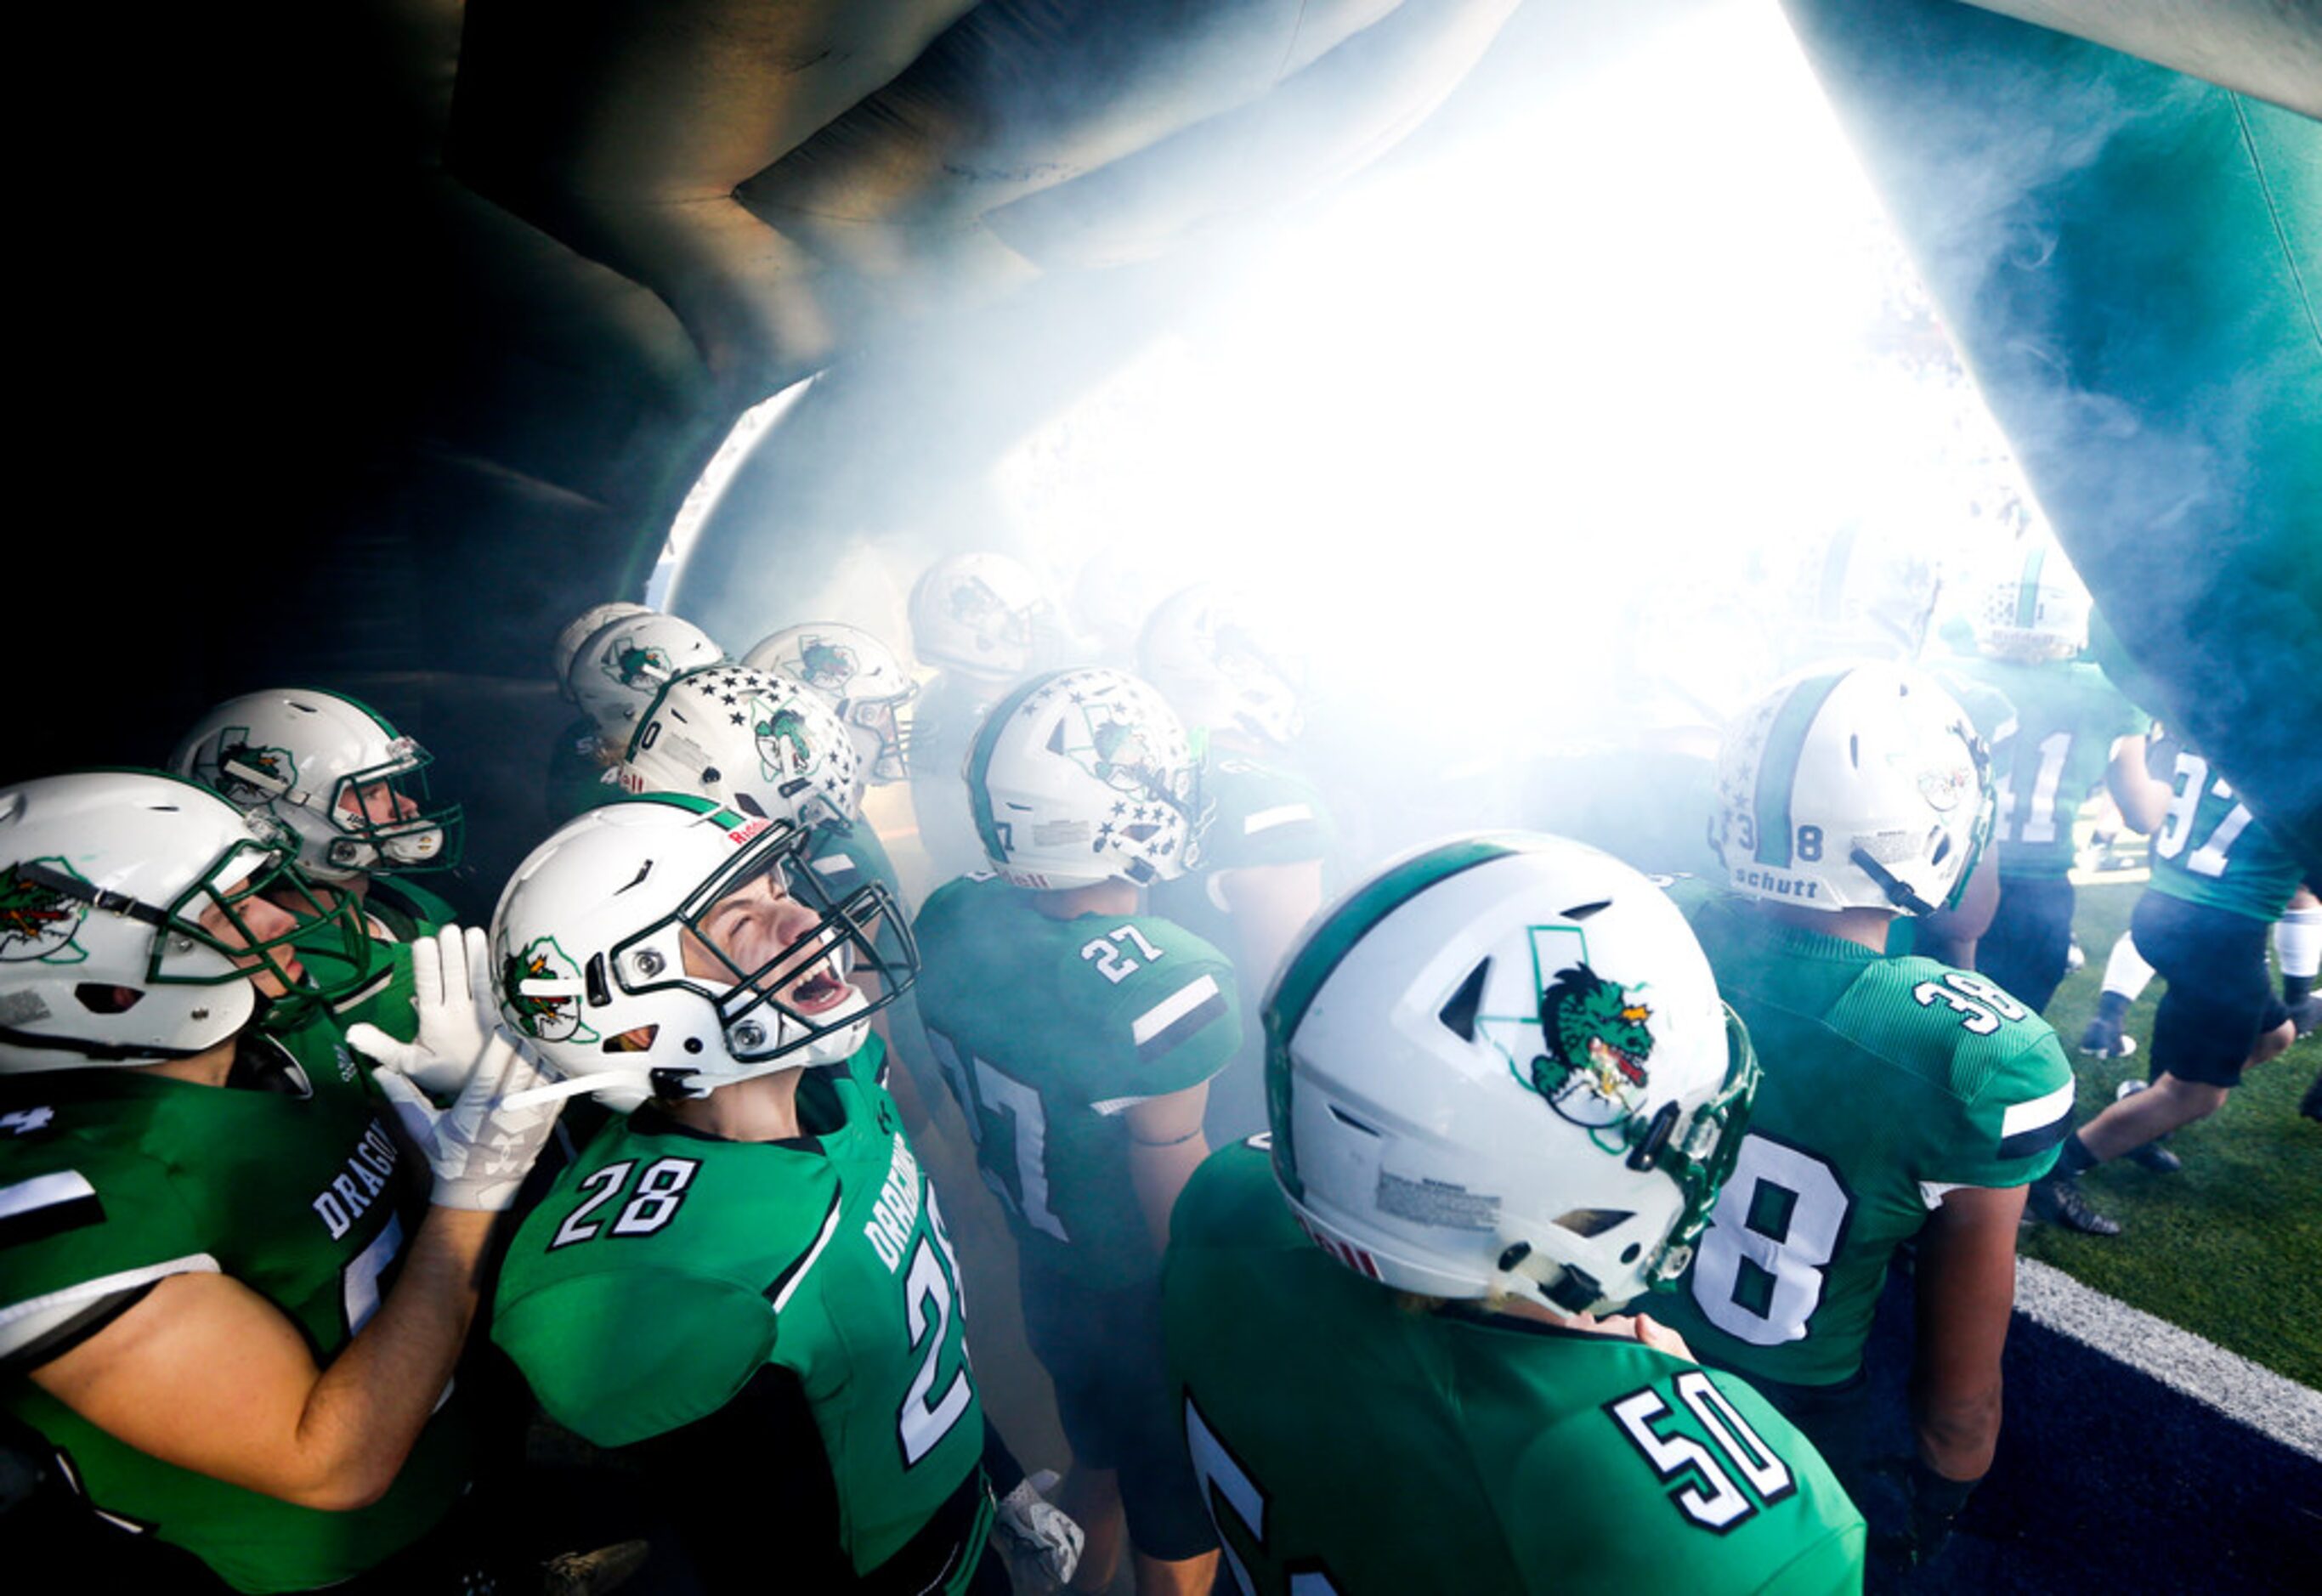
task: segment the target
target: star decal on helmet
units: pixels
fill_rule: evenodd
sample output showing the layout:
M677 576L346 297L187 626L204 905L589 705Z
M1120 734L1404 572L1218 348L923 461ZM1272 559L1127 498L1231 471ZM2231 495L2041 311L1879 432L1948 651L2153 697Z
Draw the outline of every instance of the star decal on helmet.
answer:
M40 961L55 963L78 963L88 956L74 938L87 912L87 905L44 882L23 874L23 862L37 863L77 880L82 880L61 858L51 857L32 862L13 862L0 871L0 962Z
M540 983L555 983L577 989L580 975L572 962L550 936L535 939L519 953L503 953L501 973L502 1009L508 1020L526 1035L544 1041L576 1040L584 1043L597 1040L597 1034L581 1021L575 991L544 992L536 990Z
M1639 995L1608 980L1584 962L1561 969L1540 995L1540 1022L1545 1052L1532 1058L1527 1084L1545 1098L1561 1117L1591 1129L1620 1123L1633 1114L1649 1081L1648 1062L1655 1044L1649 1024L1652 1011Z

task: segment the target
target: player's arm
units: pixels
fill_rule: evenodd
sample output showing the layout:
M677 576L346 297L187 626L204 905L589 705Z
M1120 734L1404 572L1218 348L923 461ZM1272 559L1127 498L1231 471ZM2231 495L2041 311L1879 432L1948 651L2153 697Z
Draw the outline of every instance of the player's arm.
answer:
M1129 1163L1133 1188L1157 1250L1166 1249L1170 1214L1178 1194L1209 1153L1202 1127L1208 1088L1205 1082L1136 1104L1124 1111L1130 1140Z
M2002 1412L2001 1359L2014 1300L2016 1228L2025 1201L2025 1189L1961 1186L1948 1190L1919 1236L1916 1271L1916 1330L1910 1404L1921 1461L1951 1481L1973 1482L1989 1468Z
M2143 734L2119 736L2112 744L2106 776L2106 786L2120 810L2124 821L2132 830L2149 834L2158 828L2167 812L2173 795L2170 782L2154 780L2148 766L2148 741Z
M481 1264L494 1214L435 1207L417 1231L395 1286L361 1333L325 1367L317 1368L300 1329L268 1300L230 1276L213 1272L172 1274L98 1332L30 1373L33 1383L118 1439L168 1463L300 1505L335 1511L363 1507L384 1495L408 1455L453 1368L477 1305Z
M1232 917L1240 955L1237 969L1240 979L1252 992L1262 989L1286 961L1301 930L1321 909L1322 901L1322 864L1319 859L1247 866L1227 871L1219 879L1218 890Z

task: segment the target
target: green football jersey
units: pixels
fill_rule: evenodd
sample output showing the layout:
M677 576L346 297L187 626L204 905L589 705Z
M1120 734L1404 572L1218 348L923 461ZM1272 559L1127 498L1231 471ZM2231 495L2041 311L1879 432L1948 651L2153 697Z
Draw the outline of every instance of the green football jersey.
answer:
M260 1293L301 1329L319 1365L338 1355L393 1286L400 1254L426 1214L427 1168L410 1165L389 1129L390 1116L326 1022L280 1036L248 1032L232 1085L213 1088L124 1069L90 1068L0 1078L0 1354L13 1373L5 1384L7 1409L67 1455L88 1500L108 1517L187 1549L239 1591L276 1591L332 1584L373 1566L432 1528L462 1488L471 1454L465 1400L456 1392L438 1408L386 1497L349 1513L314 1510L169 1465L118 1441L20 1376L67 1350L152 1283L179 1272L224 1272Z
M1466 1304L1422 1312L1328 1257L1301 1232L1257 1145L1222 1148L1198 1171L1175 1207L1164 1287L1164 1318L1174 1392L1234 1582L1262 1596L1401 1596L1546 1591L1852 1592L1861 1587L1865 1524L1814 1447L1738 1376L1714 1373L1633 1342L1485 1312Z
M2181 747L2175 752L2171 805L2153 840L2153 891L2272 924L2287 907L2305 874L2298 859L2238 800L2231 785L2199 753Z
M2144 734L2151 723L2092 663L2080 661L2027 664L1979 658L1958 664L1957 675L1998 691L2015 707L2016 732L1995 758L1997 814L1993 834L2003 875L2061 878L2069 873L2074 853L2073 822L2079 808L2103 782L2112 743L2121 736Z
M2022 1186L2047 1173L2071 1124L2074 1080L2052 1028L1985 979L1921 956L1888 957L1815 931L1782 926L1739 899L1685 882L1674 893L1707 955L1722 995L1745 1022L1765 1073L1745 1141L1688 1275L1650 1311L1678 1330L1704 1359L1754 1375L1806 1386L1837 1383L1858 1369L1893 1250L1920 1230L1946 1188Z
M416 1035L416 991L411 965L411 944L421 936L432 936L451 920L448 905L430 893L421 897L385 890L383 882L375 881L363 907L370 935L366 952L368 971L352 991L332 1003L333 1017L342 1028L368 1022L398 1040L409 1042ZM334 926L321 924L301 932L293 939L301 961L316 979L333 983L354 974ZM444 919L427 919L411 911L422 906L444 910Z
M511 1244L498 1288L493 1337L516 1361L548 1415L599 1446L622 1446L676 1430L719 1411L769 1363L794 1375L810 1409L839 1507L836 1534L855 1572L867 1574L903 1547L980 1465L984 1422L967 1355L959 1274L931 1187L907 1142L893 1101L874 1084L882 1062L875 1036L845 1065L808 1070L800 1084L800 1138L777 1143L731 1142L696 1135L649 1108L610 1120L526 1218ZM989 1501L953 1587L964 1589L989 1528Z
M1158 1262L1129 1177L1128 1108L1206 1082L1226 1064L1240 1035L1239 1001L1230 964L1214 947L1179 926L1153 917L1087 916L1060 922L1040 913L1032 892L988 876L953 880L928 898L914 927L923 964L916 992L928 1038L976 1137L981 1173L1003 1202L1024 1254L1101 1290L1149 1278Z
M598 727L593 720L584 716L571 723L558 734L548 767L545 782L546 809L552 829L590 810L625 797L622 789L607 780L608 771L600 756Z

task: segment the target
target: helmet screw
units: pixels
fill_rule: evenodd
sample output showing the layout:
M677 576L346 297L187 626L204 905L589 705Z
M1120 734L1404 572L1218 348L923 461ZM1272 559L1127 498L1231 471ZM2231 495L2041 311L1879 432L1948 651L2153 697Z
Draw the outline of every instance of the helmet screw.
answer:
M649 980L659 976L665 967L665 960L658 951L648 949L640 952L635 958L639 975Z
M766 1038L763 1026L754 1021L736 1026L732 1034L736 1045L746 1049L754 1049L763 1045Z
M683 1041L683 1050L689 1053L698 1054L702 1052L704 1045L700 1038L690 1036Z

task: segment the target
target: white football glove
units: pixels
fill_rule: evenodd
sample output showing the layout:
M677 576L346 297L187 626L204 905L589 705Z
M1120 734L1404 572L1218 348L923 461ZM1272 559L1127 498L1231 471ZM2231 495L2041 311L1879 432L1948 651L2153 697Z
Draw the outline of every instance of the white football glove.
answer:
M503 1099L540 1084L541 1075L507 1032L494 1032L449 1108L436 1109L418 1086L393 1067L381 1065L372 1077L395 1110L407 1136L426 1158L435 1177L432 1201L439 1207L503 1212L513 1203L525 1177L547 1140L562 1106L562 1099L512 1108Z
M497 1023L489 970L489 935L482 928L445 926L435 935L410 944L417 1030L414 1042L404 1043L367 1023L348 1027L348 1041L356 1050L393 1069L438 1099L453 1096L468 1081Z
M1054 1471L1043 1471L1022 1480L1008 1495L998 1501L995 1528L1007 1537L1010 1554L1036 1564L1042 1574L1060 1587L1069 1582L1076 1570L1084 1542L1083 1527L1042 1496L1042 1484L1053 1489L1057 1478Z

